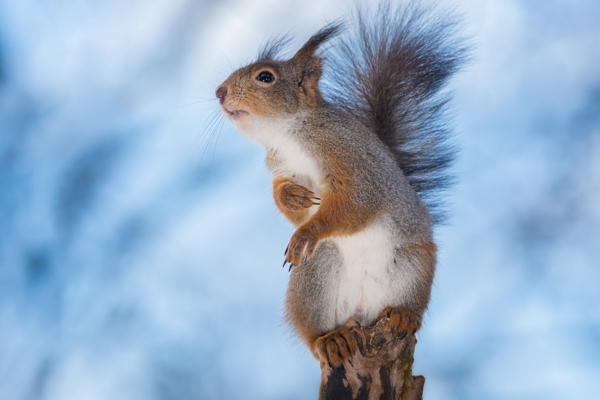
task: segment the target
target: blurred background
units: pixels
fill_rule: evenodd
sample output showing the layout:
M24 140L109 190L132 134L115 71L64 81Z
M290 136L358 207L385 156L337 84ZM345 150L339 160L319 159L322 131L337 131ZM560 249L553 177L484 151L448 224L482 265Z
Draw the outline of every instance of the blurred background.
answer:
M233 71L251 60L269 35L290 31L297 36L289 48L293 50L325 23L348 14L351 4L330 0L283 1L113 0L1 0L0 5L0 400L316 399L320 374L319 366L282 323L282 308L288 273L281 269L284 248L293 232L274 207L263 151L222 119L210 119L218 108L213 89ZM430 309L419 337L414 373L426 375L425 399L596 399L600 389L600 21L600 2L593 0L450 0L440 2L463 13L465 32L474 42L473 61L451 82L457 141L462 149L455 170L459 180L449 200L450 222L436 230L440 260Z

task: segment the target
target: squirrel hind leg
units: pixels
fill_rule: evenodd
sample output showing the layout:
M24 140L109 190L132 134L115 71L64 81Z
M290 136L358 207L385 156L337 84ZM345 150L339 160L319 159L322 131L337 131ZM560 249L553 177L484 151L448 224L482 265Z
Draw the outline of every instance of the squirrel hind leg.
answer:
M298 337L313 350L314 341L323 334L331 331L336 328L335 322L337 294L334 283L338 281L341 264L339 252L336 245L328 238L319 242L312 256L296 267L292 269L286 297L285 318Z

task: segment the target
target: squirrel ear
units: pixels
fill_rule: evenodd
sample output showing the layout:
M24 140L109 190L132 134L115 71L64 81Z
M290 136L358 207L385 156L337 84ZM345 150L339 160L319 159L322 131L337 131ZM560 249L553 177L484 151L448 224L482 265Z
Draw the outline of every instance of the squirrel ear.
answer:
M319 81L321 74L321 60L319 56L313 56L308 59L303 68L300 65L300 79L298 83L298 94L300 102L309 107L317 106L320 102L321 98L319 87Z
M319 47L328 40L336 36L342 29L342 23L336 22L327 25L321 29L306 42L302 47L294 56L291 61L295 68L300 71L301 77L300 86L305 95L311 100L308 101L314 101L320 97L318 93L318 81L321 75L321 57L315 54Z
M340 22L335 22L327 25L321 29L308 40L294 56L291 61L298 67L305 71L308 66L310 70L309 64L315 64L315 60L320 76L320 58L314 54L322 44L339 34L344 24Z
M321 75L321 56L315 55L308 58L305 63L301 66L302 70L302 79L314 79L318 80Z

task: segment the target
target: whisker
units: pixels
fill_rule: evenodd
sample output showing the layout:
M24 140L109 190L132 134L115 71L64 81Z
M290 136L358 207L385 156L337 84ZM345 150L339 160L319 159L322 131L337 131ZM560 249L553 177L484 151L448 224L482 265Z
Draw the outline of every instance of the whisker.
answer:
M214 95L214 91L213 90L209 90L207 89L198 82L197 84L200 88L202 90L207 93L211 93L209 94Z
M185 96L188 97L195 99L209 101L218 101L218 98L214 97L216 96L209 97L205 97L189 96Z
M198 151L199 148L209 132L209 128L214 121L219 118L220 109L215 109L217 110L212 111L207 118L201 127L198 134L191 147L190 152L190 157L192 157L194 153Z
M209 101L215 101L212 99L204 99L206 100L201 100L187 104L181 105L176 108L181 108L190 106L195 105L201 103L205 103Z
M214 136L216 127L217 127L224 117L221 113L219 115L212 119L209 124L206 128L206 132L208 132L208 139L204 149L200 158L200 160L202 160L204 156L204 155L209 147L213 137Z
M222 71L215 70L207 68L202 68L203 70L212 72L217 73L223 76L227 77L227 75Z
M218 133L216 128L218 127L224 118L222 115L223 119L217 118L216 118L212 125L208 139L200 157L198 161L198 165L204 158L204 156L208 153L212 141ZM214 156L213 159L213 163L210 165L214 165Z
M217 132L213 148L212 165L214 165L215 161L215 157L216 149L219 137L222 130L225 122L225 118L221 118L220 122L216 131Z
M220 51L221 53L225 58L229 65L231 69L231 70L235 70L234 69L227 56L221 51Z

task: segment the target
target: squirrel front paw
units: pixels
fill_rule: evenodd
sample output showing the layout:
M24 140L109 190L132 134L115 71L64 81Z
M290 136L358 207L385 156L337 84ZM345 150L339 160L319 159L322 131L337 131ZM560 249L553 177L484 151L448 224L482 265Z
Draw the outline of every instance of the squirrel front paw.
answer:
M389 322L392 328L392 332L402 337L416 333L421 327L422 319L420 315L413 312L406 308L387 306L380 314L377 319L377 321L383 318L389 318Z
M318 338L315 343L314 348L315 355L321 363L328 363L333 367L339 367L342 363L344 359L349 359L355 354L357 350L364 354L365 344L365 339L360 331L352 328L360 327L360 324L355 317L350 317L343 326L325 335Z
M305 187L292 182L289 182L279 186L277 195L280 205L292 211L296 211L302 208L308 208L314 205L320 205L320 198L316 197L314 192L311 191Z
M307 258L311 256L319 240L318 236L313 232L308 229L300 227L293 235L284 253L285 257L284 265L289 262L290 264L290 271L293 266L297 266L306 261Z

